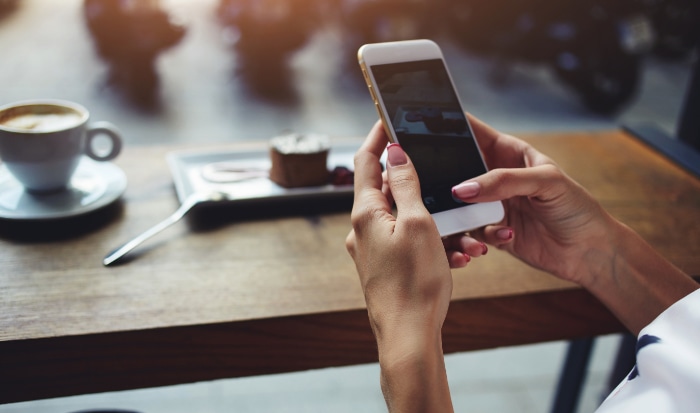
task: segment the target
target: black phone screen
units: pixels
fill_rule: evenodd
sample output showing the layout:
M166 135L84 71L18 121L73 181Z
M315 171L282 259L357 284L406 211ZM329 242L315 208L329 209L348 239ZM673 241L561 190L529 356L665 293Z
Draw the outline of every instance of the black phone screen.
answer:
M390 122L399 143L410 157L417 171L419 177L423 201L430 214L465 206L463 202L452 198L451 188L455 185L487 172L445 67L441 59L375 65L371 68Z

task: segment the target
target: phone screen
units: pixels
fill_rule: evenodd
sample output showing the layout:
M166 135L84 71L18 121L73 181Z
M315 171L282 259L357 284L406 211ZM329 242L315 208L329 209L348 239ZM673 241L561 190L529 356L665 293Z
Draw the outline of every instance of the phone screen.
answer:
M465 203L452 197L451 189L454 185L487 172L445 67L441 59L430 60L374 65L371 69L388 115L388 119L402 148L407 152L415 166L419 177L423 201L430 214L465 206Z

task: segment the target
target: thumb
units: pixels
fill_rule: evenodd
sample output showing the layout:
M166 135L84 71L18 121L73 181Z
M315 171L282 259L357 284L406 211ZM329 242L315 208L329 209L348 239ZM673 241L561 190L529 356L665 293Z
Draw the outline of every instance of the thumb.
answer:
M420 185L418 177L414 167L410 159L399 144L393 143L387 147L387 179L389 188L396 205L399 215L414 214L414 213L423 214L427 213L422 201Z

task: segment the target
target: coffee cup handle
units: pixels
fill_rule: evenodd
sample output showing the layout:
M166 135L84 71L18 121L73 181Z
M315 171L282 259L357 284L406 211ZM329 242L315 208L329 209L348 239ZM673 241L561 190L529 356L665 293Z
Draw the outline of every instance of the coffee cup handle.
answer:
M85 154L89 157L97 161L108 161L117 157L121 150L122 144L121 135L117 128L112 123L101 121L90 125L87 131L87 138ZM99 136L105 136L111 140L111 150L106 154L99 154L95 152L92 144L94 139Z

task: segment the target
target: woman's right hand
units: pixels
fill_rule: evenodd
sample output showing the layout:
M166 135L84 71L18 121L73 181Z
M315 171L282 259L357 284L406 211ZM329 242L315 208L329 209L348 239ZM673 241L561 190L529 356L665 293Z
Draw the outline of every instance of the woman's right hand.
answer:
M460 198L469 202L502 201L506 210L504 222L471 232L471 236L506 250L527 263L564 279L580 284L599 299L635 335L672 304L699 287L695 281L663 257L630 228L615 219L581 186L564 173L555 163L528 144L511 136L499 133L478 120L469 118L490 172L456 186L453 191ZM446 248L458 251L454 246L463 244L465 236L445 240Z
M589 263L597 256L608 256L600 250L614 246L609 228L619 225L586 190L570 178L550 159L522 140L498 132L470 115L470 122L490 171L483 175L458 185L453 190L454 195L467 202L503 201L506 216L502 222L470 233L472 237L508 251L528 264L579 284L586 284L585 271L580 271L580 263ZM455 250L463 241L465 236L453 236L444 242Z

